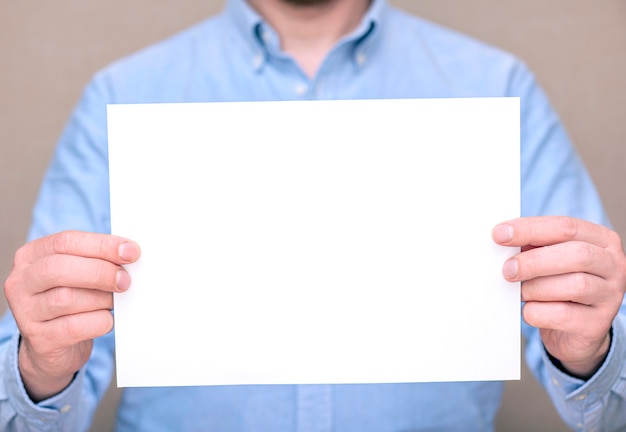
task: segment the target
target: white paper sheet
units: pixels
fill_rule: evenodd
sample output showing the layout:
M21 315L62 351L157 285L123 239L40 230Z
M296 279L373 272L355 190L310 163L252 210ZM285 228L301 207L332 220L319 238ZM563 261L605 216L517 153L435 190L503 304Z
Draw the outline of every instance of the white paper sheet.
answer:
M142 260L128 267L133 283L129 292L115 295L117 377L119 386L163 386L306 383L367 383L520 379L520 301L518 284L507 283L501 276L502 263L517 251L493 244L490 234L494 224L520 215L519 102L517 98L472 99L388 100L116 105L108 106L112 233L136 240L142 248Z

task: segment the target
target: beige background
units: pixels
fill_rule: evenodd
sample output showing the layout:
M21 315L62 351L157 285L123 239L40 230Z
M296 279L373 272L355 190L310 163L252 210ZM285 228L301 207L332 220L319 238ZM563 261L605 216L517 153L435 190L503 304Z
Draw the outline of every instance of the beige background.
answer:
M52 2L29 0L0 0L0 203L0 277L3 281L10 270L12 253L25 240L30 214L41 178L62 128L83 87L94 72L116 58L170 34L220 9L222 0L59 0ZM535 72L556 107L597 184L618 233L626 237L626 201L622 193L626 170L620 169L626 155L626 116L622 108L626 95L626 3L621 0L590 1L586 0L395 0L395 4L415 13L452 27L511 51L526 61ZM502 411L498 421L498 431L555 431L566 430L533 379L524 371L522 382L508 383ZM111 431L117 390L112 389L97 415L93 431Z

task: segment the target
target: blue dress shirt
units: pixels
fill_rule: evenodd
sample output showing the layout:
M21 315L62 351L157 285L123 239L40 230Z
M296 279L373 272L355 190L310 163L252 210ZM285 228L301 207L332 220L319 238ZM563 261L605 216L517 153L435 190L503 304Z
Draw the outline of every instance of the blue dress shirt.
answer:
M520 96L522 106L521 127L522 215L571 215L604 224L609 224L593 186L551 106L525 65L509 54L390 7L384 0L374 0L358 28L336 44L313 79L308 78L290 56L281 51L278 34L242 0L230 0L221 14L113 64L97 74L86 89L62 135L36 204L30 239L67 229L110 232L106 116L106 104L132 103L385 98L480 97ZM270 431L274 432L453 431L491 431L502 394L502 382L465 382L412 384L235 386L125 389L116 422L119 431ZM17 366L18 331L10 313L0 322L0 429L22 431L78 431L88 429L92 414L110 382L113 368L113 333L96 340L90 361L77 375L72 384L60 394L38 404L31 403L24 389ZM626 384L624 331L619 317L614 324L611 350L601 369L586 383L562 373L548 360L536 330L524 325L528 365L547 390L564 419L576 430L618 430L626 427ZM163 350L170 350L168 340L162 340Z

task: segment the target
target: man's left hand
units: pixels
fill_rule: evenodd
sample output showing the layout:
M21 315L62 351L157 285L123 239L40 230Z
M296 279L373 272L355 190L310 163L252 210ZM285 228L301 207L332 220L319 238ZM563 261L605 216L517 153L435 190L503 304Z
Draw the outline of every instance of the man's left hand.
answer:
M522 282L521 299L524 303L522 314L524 319L529 325L539 328L545 348L570 374L584 379L588 378L601 366L610 346L610 330L614 319L619 311L626 289L626 258L620 237L617 233L603 226L578 219L566 217L547 216L521 218L499 224L493 229L492 236L495 242L504 246L521 247L521 252L505 262L503 272L505 279L512 282Z

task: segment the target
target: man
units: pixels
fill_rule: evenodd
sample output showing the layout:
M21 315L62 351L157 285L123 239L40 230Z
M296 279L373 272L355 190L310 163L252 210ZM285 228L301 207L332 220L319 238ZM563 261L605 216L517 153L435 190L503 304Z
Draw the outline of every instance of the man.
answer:
M2 382L0 386L0 427L4 430L85 430L98 401L108 385L112 367L112 292L126 292L132 282L121 266L139 259L141 245L110 235L106 144L106 103L117 103L435 97L520 96L522 103L522 218L497 225L492 233L495 243L522 248L522 252L503 264L503 276L509 281L523 281L522 296L529 364L547 390L564 420L578 430L618 430L626 428L626 380L624 331L619 313L626 284L626 261L619 237L610 229L594 189L547 100L523 65L507 54L395 10L380 0L230 0L224 13L170 39L116 63L99 73L87 88L62 137L36 206L29 242L16 253L15 265L4 287L11 311L0 325ZM501 382L362 385L239 386L150 389L126 389L120 404L117 427L121 431L189 430L252 431L404 431L412 430L491 431L502 392Z

